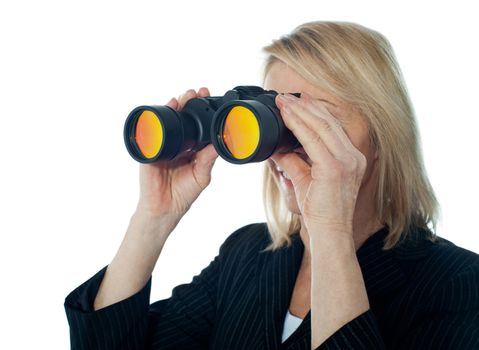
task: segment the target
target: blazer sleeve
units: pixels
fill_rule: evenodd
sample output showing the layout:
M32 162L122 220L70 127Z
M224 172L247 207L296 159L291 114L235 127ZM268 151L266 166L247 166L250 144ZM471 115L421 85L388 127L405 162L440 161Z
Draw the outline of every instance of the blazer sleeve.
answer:
M423 315L414 323L414 327L404 334L402 344L392 344L392 349L411 350L418 349L453 350L479 349L479 262L476 262L457 275L432 295L429 302L424 308ZM382 349L386 348L379 330L376 318L370 309L343 326L315 350L338 349Z
M385 345L378 327L377 321L371 309L369 309L343 326L321 344L316 350L328 350L333 349L337 350L344 349L363 349L367 350L380 349L386 349Z
M70 339L71 349L143 349L147 326L147 318L151 285L151 277L141 290L128 298L109 306L96 311L93 307L93 303L107 268L106 266L74 290L66 297L64 305L70 329Z
M133 295L119 302L99 310L93 310L93 303L107 267L103 268L91 278L72 291L66 298L64 305L70 329L71 349L100 349L104 350L113 349L143 349L147 348L158 349L202 349L207 348L208 339L213 327L216 310L216 298L219 275L223 258L241 232L242 227L229 236L220 248L219 253L201 273L193 277L191 283L179 285L173 288L171 297L149 304L151 284L151 277L142 289Z

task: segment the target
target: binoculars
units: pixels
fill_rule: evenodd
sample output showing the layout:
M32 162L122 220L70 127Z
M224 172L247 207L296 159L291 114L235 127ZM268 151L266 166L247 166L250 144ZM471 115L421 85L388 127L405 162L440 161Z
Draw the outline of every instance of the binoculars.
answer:
M161 160L171 160L186 152L198 151L212 143L220 156L228 162L239 164L255 162L260 162L268 158L274 153L286 153L302 146L289 129L285 126L275 102L275 97L278 93L273 90L266 90L257 86L238 86L228 91L223 96L201 97L190 99L179 112L168 106L151 105L137 107L131 111L126 120L124 127L124 141L129 154L137 161L143 163L151 163ZM301 93L292 93L299 98Z

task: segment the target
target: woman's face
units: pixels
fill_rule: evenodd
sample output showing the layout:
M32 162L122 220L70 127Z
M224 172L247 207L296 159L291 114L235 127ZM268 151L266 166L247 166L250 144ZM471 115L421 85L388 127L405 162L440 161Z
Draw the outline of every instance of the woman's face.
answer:
M326 102L328 110L340 121L346 133L355 147L364 154L367 160L367 167L358 196L360 196L365 183L369 182L377 155L372 149L369 139L367 126L360 114L334 97L309 83L293 70L280 61L273 64L270 69L265 79L263 88L267 90L274 90L280 93L284 93L307 92L314 98L322 100ZM300 214L299 208L292 183L282 171L282 169L278 168L272 160L268 160L273 170L273 174L280 185L280 190L289 210L294 213ZM311 166L312 162L302 147L294 150L301 157Z

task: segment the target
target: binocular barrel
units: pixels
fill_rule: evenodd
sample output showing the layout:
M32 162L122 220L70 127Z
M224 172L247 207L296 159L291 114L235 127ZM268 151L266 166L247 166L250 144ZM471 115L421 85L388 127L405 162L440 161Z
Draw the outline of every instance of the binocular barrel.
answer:
M154 105L137 107L131 111L126 120L124 128L124 139L127 150L134 159L142 163L151 163L161 160L171 160L186 152L198 151L212 142L217 152L222 158L231 163L240 164L263 161L276 152L285 153L301 146L295 136L285 126L275 102L276 91L270 90L266 91L257 86L238 86L226 92L224 96L191 98L179 112L168 106L162 106ZM294 93L298 98L300 93Z

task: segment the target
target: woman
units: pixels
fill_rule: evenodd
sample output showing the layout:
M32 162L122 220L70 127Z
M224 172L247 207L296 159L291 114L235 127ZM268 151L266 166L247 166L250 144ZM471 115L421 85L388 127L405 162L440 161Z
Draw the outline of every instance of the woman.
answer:
M175 287L170 298L149 304L151 274L166 239L197 197L208 185L217 155L212 145L174 161L140 166L140 199L122 244L112 262L66 297L65 306L70 326L72 349L279 349L479 349L479 256L435 235L429 225L435 228L438 206L425 172L419 146L419 138L411 104L391 47L383 35L359 25L348 23L313 22L304 24L264 49L268 55L264 71L264 88L279 91L275 101L286 125L304 146L286 154L275 154L265 162L264 199L268 222L248 225L231 234L221 247L218 256L189 283ZM197 92L189 90L177 100L171 99L167 105L178 110L191 98L210 95L205 87ZM301 92L300 99L286 93Z

